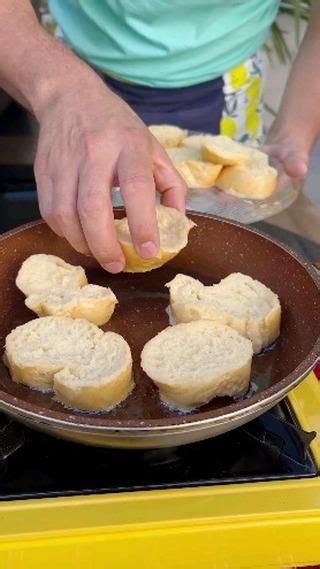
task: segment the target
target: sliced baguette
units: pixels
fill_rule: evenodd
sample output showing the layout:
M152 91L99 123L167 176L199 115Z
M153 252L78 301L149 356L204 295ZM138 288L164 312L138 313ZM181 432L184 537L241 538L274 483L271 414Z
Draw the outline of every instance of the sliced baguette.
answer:
M191 409L209 402L212 398L222 396L234 396L243 394L247 390L249 383L253 351L251 342L241 336L237 332L225 325L208 321L198 321L166 328L144 346L141 356L141 364L143 369L159 388L161 399L170 406L182 409Z
M151 125L148 127L153 136L154 136L163 147L175 147L179 146L187 135L188 131L172 125Z
M220 173L222 166L208 162L202 161L189 160L185 162L179 163L175 165L176 168L186 183L189 188L206 188L213 187Z
M192 135L188 136L184 139L182 143L182 147L195 149L196 151L197 149L200 154L202 158L202 151L201 153L202 148L205 144L209 144L215 141L216 135L204 134L195 134L197 135Z
M170 291L170 305L173 316L176 322L187 322L204 319L224 323L252 341L254 352L258 353L265 347L273 343L280 333L281 308L278 296L260 282L240 273L234 273L223 279L218 285L205 286L199 281L188 276L179 274L170 282L166 285Z
M221 170L222 166L203 161L201 156L201 152L198 148L190 147L181 147L179 148L175 148L167 149L167 153L189 188L199 188L212 187L214 184Z
M156 212L160 238L160 248L156 256L150 259L143 259L136 251L132 242L127 218L115 221L115 225L118 238L126 259L125 272L145 272L160 267L174 257L187 245L189 231L196 225L184 215L175 209L159 205L156 208Z
M87 284L87 280L85 272L82 267L69 264L57 256L44 254L34 254L27 258L23 263L18 273L16 280L16 286L27 296L49 290L54 287L77 288Z
M129 345L120 335L110 332L105 333L93 324L84 320L55 316L50 316L31 321L14 329L6 338L4 360L10 371L13 380L41 391L53 391L59 401L71 408L96 411L109 409L125 399L133 387L132 372L132 360Z
M36 254L26 259L20 269L16 281L18 288L27 295L25 305L39 316L48 316L52 315L67 316L73 318L83 318L99 326L105 324L111 317L114 311L117 300L111 289L96 285L88 285L85 272L82 267L70 265L60 258L52 255Z
M239 197L254 200L261 200L269 197L275 192L277 181L277 170L261 160L255 158L249 164L238 166L228 166L223 168L217 179L216 184L218 188L226 193Z
M215 147L217 146L217 138L220 138L225 135L218 135L201 134L197 135L191 135L185 138L182 144L181 149L185 148L191 149L199 153L198 154L204 161L205 157L203 151L203 147L209 146L211 145ZM228 139L227 145L233 144L232 145L234 149L235 145L237 149L237 153L240 152L248 156L246 162L248 162L253 158L261 161L268 164L268 155L259 148L253 147L234 141L228 137L223 137ZM217 163L217 160L210 157L210 161L213 161L213 163ZM221 141L220 144L221 147Z
M167 148L166 151L171 160L175 165L181 163L191 160L201 161L202 158L200 149L192 147L185 147L181 146L176 148Z
M201 149L203 159L210 161L216 164L229 165L238 165L248 163L250 156L246 150L246 146L233 140L229 137L224 135L217 135L210 140L204 143Z
M98 285L90 284L78 289L54 288L49 291L31 295L25 299L25 305L40 317L52 315L59 316L68 316L72 318L81 318L100 326L108 322L114 312L115 306L118 302L116 297L110 288L106 288Z

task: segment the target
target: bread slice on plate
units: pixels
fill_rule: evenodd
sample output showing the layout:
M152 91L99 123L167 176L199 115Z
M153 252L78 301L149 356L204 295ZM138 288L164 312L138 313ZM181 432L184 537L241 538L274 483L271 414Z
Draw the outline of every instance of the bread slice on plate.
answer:
M262 283L240 273L233 273L215 285L205 286L198 280L186 275L179 274L170 282L166 285L170 291L170 306L173 317L177 323L194 321L204 319L226 324L251 341L253 345L254 352L257 353L274 342L280 333L281 308L278 296Z
M209 144L215 141L217 135L203 134L193 134L195 135L190 135L185 138L182 143L182 147L185 148L192 148L198 150L202 159L202 151L201 153L202 148L205 144Z
M253 351L251 342L226 325L208 321L196 321L166 328L144 346L141 356L141 364L143 369L159 388L161 399L170 406L183 410L195 408L208 402L214 397L225 396L237 396L245 393L249 385Z
M201 153L200 149L192 147L188 147L180 146L182 147L167 148L166 151L174 165L175 164L183 163L190 160L201 161L202 159Z
M209 162L201 161L190 160L182 163L175 164L176 168L186 183L189 188L209 188L214 186L217 178L219 176L222 166L217 164L213 164Z
M255 156L248 164L235 166L228 166L223 169L217 178L216 185L219 189L227 193L241 198L245 198L253 200L261 200L266 199L272 195L276 189L277 179L277 170L271 166L261 158Z
M97 285L89 284L77 289L70 289L62 287L58 287L42 293L30 295L25 301L26 306L39 316L47 316L51 315L60 316L68 316L72 318L81 318L100 326L106 323L111 317L118 301L111 289Z
M180 147L178 148L168 148L167 152L171 160L189 188L197 188L212 187L214 184L221 170L222 166L203 161L201 156L201 152L198 148L192 147Z
M37 294L55 287L76 288L87 284L87 280L85 272L83 268L79 266L73 266L57 256L44 254L34 254L29 257L23 262L16 279L16 286L27 296L33 294Z
M165 125L151 125L148 127L153 136L154 136L163 147L178 147L182 142L187 135L188 131L176 126L172 125Z
M93 284L88 284L85 272L82 267L69 264L59 257L43 254L37 254L31 256L24 261L18 273L16 281L18 288L27 295L25 305L39 316L48 316L52 315L67 316L73 318L83 318L99 326L105 324L111 317L117 303L117 299L111 289Z
M69 408L95 411L108 410L126 398L134 386L132 375L132 361L130 349L126 341L119 335L112 332L104 332L93 324L85 320L56 316L51 316L33 320L14 329L6 338L4 361L8 367L13 380L41 391L53 391L57 399Z
M141 258L135 249L132 242L127 218L115 221L117 236L125 256L126 262L124 272L145 272L160 267L174 257L187 245L189 231L196 225L183 214L175 209L159 205L156 208L156 213L160 237L160 248L156 256L150 259Z
M250 156L247 151L246 146L233 140L229 137L224 135L217 135L210 140L204 143L201 148L203 159L210 161L217 164L228 165L236 165L248 163Z

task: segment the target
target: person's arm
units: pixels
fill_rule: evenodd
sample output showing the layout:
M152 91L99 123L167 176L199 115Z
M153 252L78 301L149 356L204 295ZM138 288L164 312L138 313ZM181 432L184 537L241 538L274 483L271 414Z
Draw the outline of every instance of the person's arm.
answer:
M95 72L69 50L44 31L38 22L31 6L29 0L0 0L0 85L33 113L41 124L35 166L35 173L41 214L54 231L68 240L74 248L81 252L94 255L103 267L112 272L121 271L124 265L124 258L115 234L110 190L115 181L120 185L135 246L143 257L153 257L159 247L159 239L155 213L155 188L161 193L163 204L184 210L186 187L164 151L151 135L143 123L123 101L109 90Z
M320 134L320 0L315 0L312 5L310 21L302 44L300 48L290 74L278 114L268 135L267 146L269 154L281 162L287 174L293 177L303 177L307 174L309 154L316 139Z

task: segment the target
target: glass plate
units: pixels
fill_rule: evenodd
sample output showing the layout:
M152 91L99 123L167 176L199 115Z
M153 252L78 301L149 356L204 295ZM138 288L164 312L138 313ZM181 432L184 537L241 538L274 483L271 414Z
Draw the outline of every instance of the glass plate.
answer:
M216 188L209 188L189 189L187 200L187 209L198 212L211 214L247 224L258 222L279 213L289 207L296 199L301 189L302 183L297 181L292 180L282 174L278 179L277 187L273 195L269 198L265 200L252 200L244 198L239 198L223 192ZM119 188L114 188L112 192L113 206L121 206L123 203Z
M202 213L206 213L247 224L254 223L261 221L281 212L293 204L302 188L302 182L290 178L284 174L280 164L271 161L271 165L278 170L278 177L276 189L272 196L265 200L255 200L237 197L226 193L215 187L209 188L193 188L188 190L187 203L187 209ZM114 207L123 205L119 188L114 188L112 194ZM189 135L198 135L203 133L190 131Z

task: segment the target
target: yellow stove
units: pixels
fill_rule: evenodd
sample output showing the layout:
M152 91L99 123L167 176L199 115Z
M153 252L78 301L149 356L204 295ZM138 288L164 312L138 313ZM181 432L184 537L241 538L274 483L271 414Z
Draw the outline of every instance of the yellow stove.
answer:
M138 451L125 451L133 454L124 459L123 451L106 451L86 450L81 463L77 464L76 453L85 448L48 438L44 435L29 433L17 424L2 426L1 435L11 433L7 448L0 445L4 467L0 480L0 569L64 569L108 568L113 569L256 569L300 567L320 564L320 438L316 436L305 453L308 466L289 454L294 446L312 439L307 433L320 431L320 384L312 373L303 383L290 394L288 407L295 417L297 440L279 444L279 438L273 426L268 433L263 433L264 423L256 423L245 431L219 437L219 442L197 443L204 445L199 455L193 455L192 464L202 461L208 467L192 480L192 466L188 465L188 450L184 450L182 465L179 453L173 450L167 457L149 450L138 469ZM264 463L265 475L257 470L247 476L245 450L240 435L249 437L252 442L257 464ZM217 451L225 454L236 482L226 478L225 465L218 463ZM85 479L84 472L98 471L101 465L100 482ZM221 470L210 481L209 470L210 463ZM270 421L279 421L281 429L286 422L285 418L273 416ZM274 472L272 464L279 464L279 473ZM261 446L267 448L262 458ZM231 452L236 458L236 467L232 460ZM179 484L179 475L184 482Z

